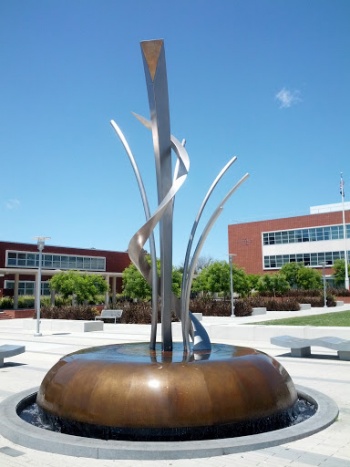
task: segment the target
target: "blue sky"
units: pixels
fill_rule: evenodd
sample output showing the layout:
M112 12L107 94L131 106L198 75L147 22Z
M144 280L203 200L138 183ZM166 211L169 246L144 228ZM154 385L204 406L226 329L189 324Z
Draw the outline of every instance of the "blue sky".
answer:
M350 2L346 0L225 0L129 1L105 0L1 0L0 5L1 82L0 89L0 155L1 161L0 240L32 242L35 236L50 236L52 245L70 246L125 251L131 237L144 222L143 208L131 167L122 147L109 122L113 118L122 129L134 153L144 179L152 210L156 209L156 187L151 135L132 115L132 111L149 117L147 94L139 42L148 39L164 38L167 63L172 133L179 139L186 138L191 167L186 183L176 197L174 221L174 265L182 264L193 220L211 182L232 155L239 156L212 196L199 229L200 233L214 209L234 183L248 171L251 176L232 197L208 237L201 255L215 259L227 259L227 226L231 223L306 214L313 205L339 202L340 171L344 173L345 193L350 190L350 27Z

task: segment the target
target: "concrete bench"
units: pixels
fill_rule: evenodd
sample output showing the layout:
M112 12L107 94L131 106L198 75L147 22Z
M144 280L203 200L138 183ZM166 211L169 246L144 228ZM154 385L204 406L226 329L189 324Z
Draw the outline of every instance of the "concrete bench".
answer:
M114 323L116 323L116 320L121 318L122 316L123 310L121 310L105 309L101 311L101 315L95 317L95 320L101 320L110 319L114 320Z
M0 367L4 367L4 358L8 358L22 353L25 352L25 346L13 345L1 345L0 348Z
M302 303L298 305L300 305L300 310L306 310L311 309L311 304L306 303Z
M267 311L266 307L253 307L252 310L252 316L260 315L268 313L267 312Z
M311 355L311 347L313 346L329 348L337 351L340 360L346 360L350 361L350 340L330 336L315 338L299 338L287 335L282 336L276 336L271 338L270 340L272 344L283 347L287 347L291 349L291 355L294 357L306 357Z
M68 332L68 333L75 332L88 332L103 331L104 323L99 321L75 320L51 319L40 319L41 325L40 327L42 331L55 333ZM34 331L36 326L36 320L30 319L23 319L23 329Z

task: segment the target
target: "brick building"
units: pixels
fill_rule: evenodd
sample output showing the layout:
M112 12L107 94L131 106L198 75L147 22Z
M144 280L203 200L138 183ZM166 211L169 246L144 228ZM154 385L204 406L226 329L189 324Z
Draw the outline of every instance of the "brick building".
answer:
M342 203L311 207L309 215L228 225L228 242L229 254L234 255L234 263L243 268L247 273L258 274L279 270L285 263L294 262L302 262L307 266L320 269L325 265L325 275L329 277L332 273L332 266L337 258L344 258L345 248L348 252L348 260L350 259L349 250L350 240L344 240L342 218L343 214ZM350 203L344 203L344 209L347 238L350 239Z
M92 249L60 247L46 244L42 253L41 286L42 295L49 294L48 280L56 273L67 270L76 270L91 274L99 274L105 277L109 284L113 299L117 293L121 292L122 282L121 276L123 271L130 263L129 255L125 252L120 252ZM19 295L34 295L39 263L39 252L36 244L31 244L0 241L0 295L12 295L16 304Z

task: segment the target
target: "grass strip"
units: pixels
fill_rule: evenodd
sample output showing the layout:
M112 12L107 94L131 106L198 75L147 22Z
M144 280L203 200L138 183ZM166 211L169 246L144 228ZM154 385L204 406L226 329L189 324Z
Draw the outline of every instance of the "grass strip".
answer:
M260 322L255 324L263 325L304 326L313 326L342 327L350 327L350 310L339 312L334 312L317 315L300 317L295 317L265 321Z

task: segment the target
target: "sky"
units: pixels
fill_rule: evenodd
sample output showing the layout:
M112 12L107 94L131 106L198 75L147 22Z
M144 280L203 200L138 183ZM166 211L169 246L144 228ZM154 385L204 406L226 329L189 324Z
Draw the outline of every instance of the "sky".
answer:
M339 184L342 171L345 185L345 196L350 189L350 2L346 0L179 0L175 1L153 0L0 0L0 241L35 242L35 236L51 237L46 242L52 245L126 251L130 239L146 220L133 170L122 145L109 122L113 119L120 126L133 152L143 178L152 213L157 207L155 167L151 135L133 116L133 111L149 118L148 100L140 46L141 40L164 39L169 89L171 132L180 140L185 138L191 166L187 179L176 196L174 207L173 264L182 266L193 222L211 183L233 155L238 159L224 176L211 196L198 228L195 245L213 212L233 185L247 172L251 175L232 196L208 236L200 256L216 260L228 260L228 224L308 214L310 206L340 202Z

